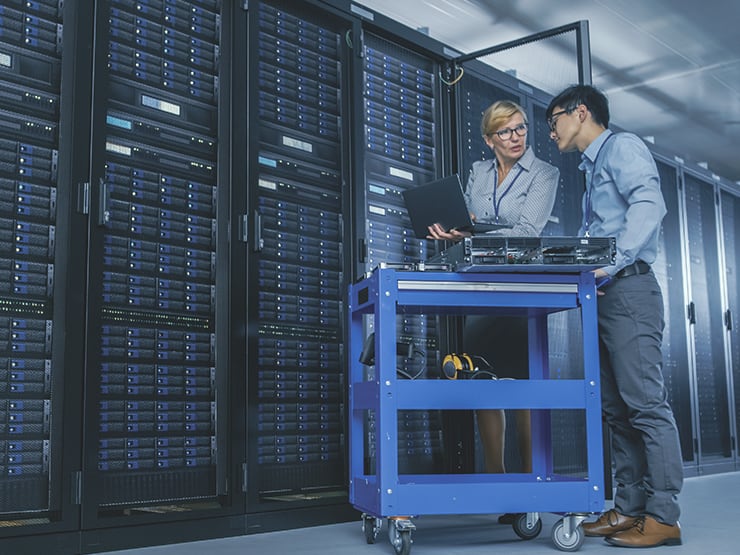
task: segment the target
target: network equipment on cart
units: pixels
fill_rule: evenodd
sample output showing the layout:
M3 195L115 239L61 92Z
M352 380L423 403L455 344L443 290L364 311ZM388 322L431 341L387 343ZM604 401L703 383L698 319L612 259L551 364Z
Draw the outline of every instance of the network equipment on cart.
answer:
M487 235L469 236L430 259L429 264L442 264L457 272L525 271L532 272L571 272L584 271L613 264L616 256L616 244L614 238L593 237L503 237ZM528 269L522 268L523 265L534 266Z

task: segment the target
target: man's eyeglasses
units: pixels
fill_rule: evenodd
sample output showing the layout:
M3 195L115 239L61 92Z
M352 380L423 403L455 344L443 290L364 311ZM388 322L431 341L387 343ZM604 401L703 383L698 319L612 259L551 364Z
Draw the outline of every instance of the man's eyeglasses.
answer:
M553 113L547 120L547 122L551 132L554 132L559 117L565 114L569 114L573 112L577 107L573 107L568 109L563 110Z
M517 136L522 137L527 134L528 126L526 123L522 123L513 128L507 128L501 129L491 134L491 135L495 134L502 140L509 140L515 132Z

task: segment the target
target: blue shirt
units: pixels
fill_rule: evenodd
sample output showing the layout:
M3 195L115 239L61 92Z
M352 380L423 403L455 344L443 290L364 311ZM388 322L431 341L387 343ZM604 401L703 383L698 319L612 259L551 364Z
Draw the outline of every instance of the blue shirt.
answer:
M612 276L624 267L638 260L652 264L656 258L662 219L667 213L660 186L660 179L654 159L645 144L636 135L629 133L613 133L607 129L583 151L579 168L586 173L586 191L583 198L583 219L579 234L583 235L587 231L592 237L615 237L617 250L615 265L603 269Z
M496 187L498 163L496 158L475 162L472 167L465 191L465 200L469 211L475 215L477 222L486 223L497 222L511 227L490 232L489 234L509 236L539 236L547 222L555 202L559 179L559 169L536 157L531 147L529 147L511 169L503 181Z

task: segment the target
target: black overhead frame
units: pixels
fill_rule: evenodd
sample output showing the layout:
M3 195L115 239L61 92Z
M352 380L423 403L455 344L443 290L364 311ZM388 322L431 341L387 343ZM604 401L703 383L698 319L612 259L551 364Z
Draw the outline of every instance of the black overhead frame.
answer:
M592 80L590 47L589 28L587 19L575 22L500 44L459 56L450 60L446 68L448 80L452 80L457 74L457 68L465 62L549 38L570 32L576 32L576 45L578 69L578 84L591 84Z

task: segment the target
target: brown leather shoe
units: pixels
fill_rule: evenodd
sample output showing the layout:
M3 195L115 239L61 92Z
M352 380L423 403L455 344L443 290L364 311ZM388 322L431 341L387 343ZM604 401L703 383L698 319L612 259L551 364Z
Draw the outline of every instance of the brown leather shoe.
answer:
M637 517L623 515L614 509L610 510L602 514L596 521L582 524L582 528L586 536L591 537L604 537L611 536L618 532L626 530L632 527L637 519Z
M669 525L661 523L649 516L645 516L638 518L630 529L619 532L611 536L606 538L607 542L615 546L639 548L655 547L661 545L681 545L681 530L678 522L674 525Z

